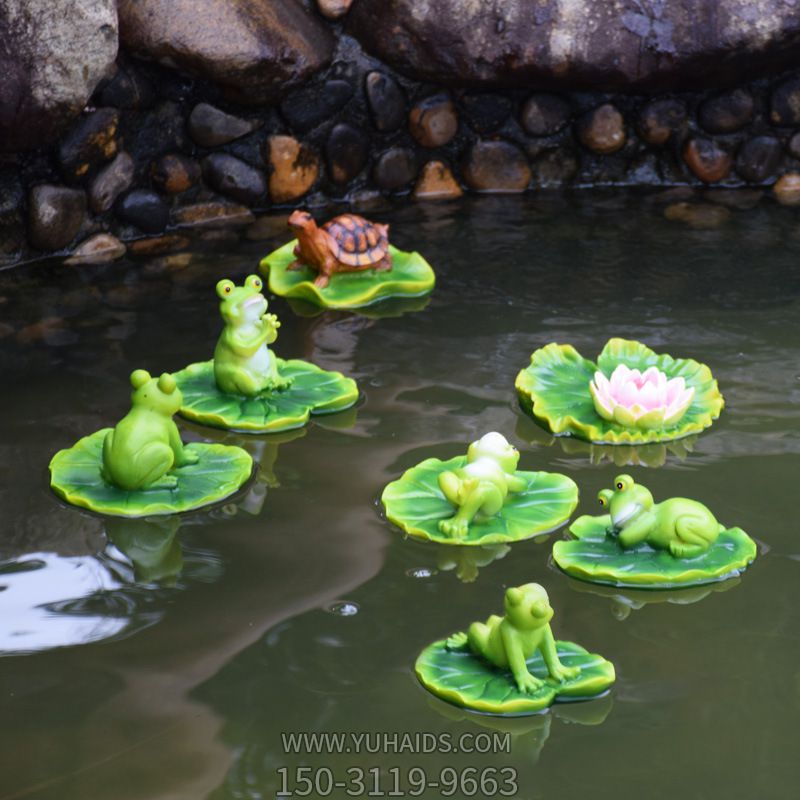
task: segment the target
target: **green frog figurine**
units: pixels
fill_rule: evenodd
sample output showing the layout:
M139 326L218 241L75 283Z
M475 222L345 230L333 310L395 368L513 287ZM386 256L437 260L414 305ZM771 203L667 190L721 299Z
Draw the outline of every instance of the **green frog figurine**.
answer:
M215 288L220 301L220 312L225 324L216 346L213 362L215 379L218 387L222 392L253 397L265 392L286 389L292 381L280 376L276 356L267 346L276 340L280 323L275 314L267 314L268 303L261 291L263 284L257 275L249 275L242 286L237 286L230 280L220 280Z
M501 511L509 492L523 492L528 486L526 479L514 475L519 461L519 451L499 433L491 432L471 444L468 450L466 466L453 471L445 471L438 478L439 487L448 501L458 509L455 515L438 523L441 532L456 539L467 535L470 522L479 514L485 517L493 516Z
M706 552L716 540L723 528L708 508L695 500L678 497L655 503L652 494L644 486L636 484L629 475L620 475L615 480L615 490L602 490L598 496L600 504L610 512L612 525L607 534L616 537L623 548L631 548L644 541L653 548L668 550L676 558L694 557Z
M131 396L132 409L104 438L102 452L102 475L107 482L119 488L131 491L147 489L174 489L179 481L173 473L173 469L198 462L198 454L184 448L178 429L172 418L184 401L172 375L166 372L155 380L147 371L139 369L131 373L130 380L134 390Z
M581 668L564 666L560 661L550 623L554 613L547 592L540 584L531 583L507 589L504 602L505 616L491 615L486 623L474 622L466 633L462 632L455 634L448 639L446 644L447 650L459 650L467 647L476 655L486 660L496 667L510 670L520 692L532 694L541 689L545 681L530 674L526 663L536 651L540 651L550 677L559 683L578 677Z

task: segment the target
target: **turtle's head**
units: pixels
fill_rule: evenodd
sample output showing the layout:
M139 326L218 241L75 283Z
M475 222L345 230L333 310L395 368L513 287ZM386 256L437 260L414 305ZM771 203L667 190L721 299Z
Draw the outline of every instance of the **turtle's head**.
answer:
M304 232L310 232L316 228L316 224L312 215L306 211L298 209L291 214L288 220L288 225L295 233Z

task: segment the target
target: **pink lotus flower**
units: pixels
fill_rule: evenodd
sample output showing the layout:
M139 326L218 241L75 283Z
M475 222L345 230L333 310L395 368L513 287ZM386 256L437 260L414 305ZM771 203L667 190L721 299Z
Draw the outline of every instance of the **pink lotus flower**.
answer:
M597 370L589 386L597 413L604 419L629 427L649 429L669 426L677 422L690 406L695 393L695 388L687 388L682 377L670 379L656 367L650 366L644 373L621 364L614 369L610 379Z

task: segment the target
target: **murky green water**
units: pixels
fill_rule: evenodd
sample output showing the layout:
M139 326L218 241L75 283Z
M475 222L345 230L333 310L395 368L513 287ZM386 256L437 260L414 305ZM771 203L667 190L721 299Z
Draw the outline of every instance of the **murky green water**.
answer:
M363 767L369 792L377 768L384 797L394 788L391 768L422 768L434 782L445 767L514 768L521 798L782 798L794 796L798 779L797 730L800 719L800 547L796 523L800 454L800 222L796 212L768 204L737 212L717 231L694 231L662 218L663 205L649 197L601 194L569 199L491 199L386 211L398 246L417 245L438 269L439 287L425 310L384 319L333 313L301 318L281 299L271 305L283 321L277 351L345 371L359 380L365 398L357 410L276 438L224 436L249 448L263 465L259 481L240 503L185 518L180 527L107 522L60 505L46 487L49 455L125 412L130 369L170 370L209 356L218 331L213 285L220 276L243 277L272 243L206 242L188 266L182 258L79 269L42 265L0 274L0 647L0 799L273 798L280 789L279 768L287 768L291 789L301 765L323 780L311 797L325 794L325 767L347 781L347 768ZM564 471L578 482L582 495L578 514L594 510L597 489L608 486L622 464L658 496L689 493L759 540L760 557L741 579L682 595L613 592L570 581L547 562L551 542L537 541L477 552L412 543L381 519L376 501L384 484L424 457L455 455L478 434L496 428L522 449L521 468ZM593 357L613 334L711 364L729 407L705 435L666 449L600 449L550 438L517 410L512 381L535 348L555 339ZM533 580L545 583L556 609L555 632L613 659L619 679L611 697L510 723L474 717L434 700L417 684L411 667L427 643L501 608L503 587ZM282 731L368 732L388 736L386 752L336 755L284 753ZM410 753L394 734L475 734L510 730L510 754ZM186 438L222 436L185 425Z

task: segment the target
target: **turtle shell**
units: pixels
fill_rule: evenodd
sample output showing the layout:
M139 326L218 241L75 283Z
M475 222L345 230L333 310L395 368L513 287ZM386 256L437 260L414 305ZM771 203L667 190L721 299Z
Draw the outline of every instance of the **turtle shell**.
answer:
M388 239L388 226L372 223L360 216L348 213L335 217L324 225L322 229L329 235L332 253L337 260L343 264L354 267L363 267L378 263L387 255L389 246Z

